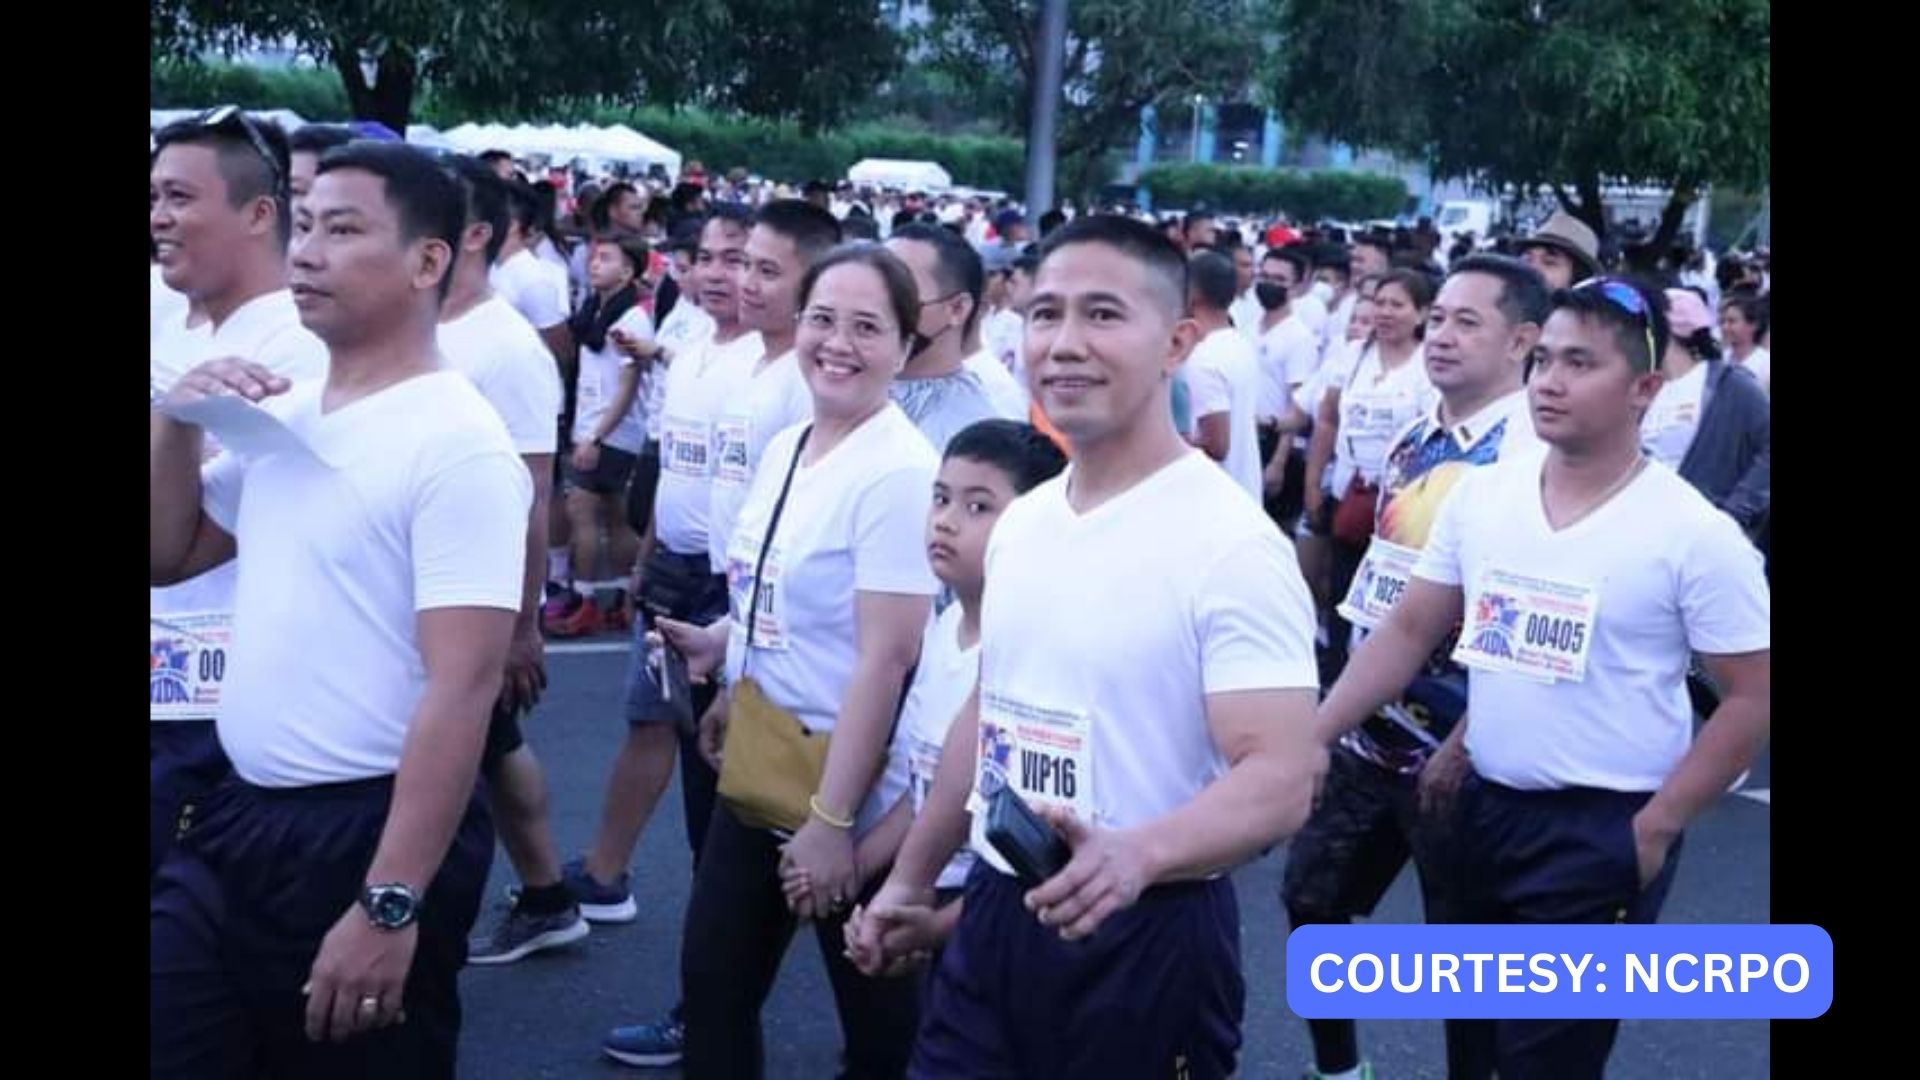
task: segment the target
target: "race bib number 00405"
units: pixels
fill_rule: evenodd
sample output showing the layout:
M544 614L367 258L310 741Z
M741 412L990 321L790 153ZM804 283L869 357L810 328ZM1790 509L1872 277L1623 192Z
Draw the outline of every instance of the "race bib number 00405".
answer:
M1452 659L1466 666L1492 672L1504 672L1545 681L1584 681L1597 615L1598 593L1596 587L1492 569L1482 576L1467 599L1463 629Z

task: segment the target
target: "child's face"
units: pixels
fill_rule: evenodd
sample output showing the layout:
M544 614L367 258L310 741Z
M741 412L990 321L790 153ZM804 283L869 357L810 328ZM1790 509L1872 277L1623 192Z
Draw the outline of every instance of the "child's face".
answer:
M935 483L927 533L928 555L933 570L942 583L963 594L977 592L984 580L984 558L990 531L1000 515L1017 495L1006 473L1000 467L963 457L949 457L943 463Z

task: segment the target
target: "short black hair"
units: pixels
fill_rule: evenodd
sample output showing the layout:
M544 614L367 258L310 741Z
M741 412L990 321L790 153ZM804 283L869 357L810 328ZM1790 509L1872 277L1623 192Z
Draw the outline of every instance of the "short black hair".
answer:
M502 180L508 193L511 222L520 226L524 231L531 232L536 226L539 213L539 199L530 185L521 179Z
M512 162L513 158L512 154L507 151L495 149L484 151L478 155L478 160L490 166L502 161Z
M842 230L839 222L827 211L803 199L776 199L762 206L754 217L754 224L763 226L792 242L804 262L813 263L842 241Z
M1349 253L1343 245L1335 243L1324 243L1312 249L1313 270L1334 270L1342 280L1351 283L1352 277Z
M997 468L1005 474L1016 494L1023 494L1061 473L1067 465L1067 458L1053 441L1028 423L997 418L978 421L956 433L946 447L942 460L958 458L974 461Z
M1038 227L1039 235L1043 238L1065 224L1068 219L1064 211L1057 207L1042 214L1038 220Z
M397 212L401 239L407 243L422 239L439 240L451 249L447 271L439 281L438 296L443 301L451 285L453 264L459 254L459 238L465 222L465 201L460 183L425 152L407 144L361 140L331 150L320 157L316 176L347 169L367 172L382 178L385 199Z
M637 278L644 277L649 267L651 252L650 244L639 234L628 230L616 230L599 234L590 242L595 245L606 244L616 246L631 265Z
M1770 326L1770 298L1747 289L1738 289L1728 294L1721 304L1722 311L1730 307L1739 311L1746 320L1754 326L1754 335L1756 341L1767 332Z
M511 217L507 184L490 168L477 159L463 156L451 159L448 168L463 188L466 224L483 223L490 227L491 234L485 250L485 257L489 266L496 262L506 240Z
M841 223L843 240L850 241L877 242L879 237L878 225L871 216L860 212L857 206Z
M1476 272L1499 280L1501 290L1496 305L1510 324L1532 323L1543 325L1552 310L1551 290L1538 270L1520 259L1491 253L1478 253L1455 260L1447 277Z
M1189 261L1189 290L1196 303L1224 313L1233 305L1238 288L1237 274L1231 258L1214 250L1202 250L1192 255Z
M308 124L291 133L288 138L290 153L309 153L320 154L353 141L354 135L350 129L343 126L323 124Z
M638 194L638 190L632 183L620 181L610 185L598 195L592 204L588 214L589 222L596 231L604 231L612 227L610 213L623 194Z
M1670 335L1665 292L1633 277L1613 276L1580 283L1573 288L1556 291L1552 301L1554 311L1569 310L1585 321L1604 325L1612 331L1617 344L1635 371L1642 374L1656 370L1666 350ZM1615 284L1623 285L1639 294L1646 315L1632 313L1606 294L1606 287ZM1649 354L1649 330L1652 350Z
M1009 276L1014 273L1023 273L1031 278L1037 269L1039 261L1038 252L1027 251L1022 253L1014 258L1007 268Z
M894 254L878 243L864 241L843 244L809 267L801 282L798 304L804 309L818 283L827 271L841 265L856 264L868 267L880 275L888 295L889 304L898 324L901 341L904 346L916 331L920 306L918 291L911 270Z
M936 257L935 274L942 296L966 293L971 303L965 326L969 328L979 315L985 279L983 262L977 251L957 233L935 225L913 224L895 230L889 239L923 243L933 247Z
M1183 235L1190 232L1195 224L1205 221L1216 221L1215 215L1211 211L1203 210L1196 210L1185 215L1181 222L1181 227Z
M1262 258L1262 262L1276 260L1286 262L1295 269L1295 282L1303 282L1312 274L1313 262L1298 245L1268 250Z
M1095 243L1109 247L1146 268L1149 277L1161 285L1168 312L1177 319L1184 315L1187 299L1187 263L1179 248L1158 228L1122 215L1100 213L1077 217L1051 235L1039 245L1034 274L1052 257L1067 247Z
M229 206L237 210L258 197L273 199L276 209L276 236L283 251L291 236L290 157L287 135L275 122L259 120L237 111L231 118L209 128L198 118L184 119L163 127L154 137L154 148L149 167L169 145L199 145L214 149L218 168L227 189ZM258 137L259 147L246 131Z
M1390 237L1378 234L1364 234L1355 238L1352 243L1353 248L1363 247L1372 247L1381 252L1390 264L1394 254L1394 246L1393 241Z

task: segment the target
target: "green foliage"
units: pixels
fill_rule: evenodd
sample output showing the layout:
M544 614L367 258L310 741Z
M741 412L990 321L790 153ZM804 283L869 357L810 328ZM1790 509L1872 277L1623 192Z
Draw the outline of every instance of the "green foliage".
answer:
M1217 210L1259 213L1283 211L1296 220L1362 220L1394 216L1403 210L1409 194L1403 181L1395 177L1353 171L1264 169L1259 167L1185 163L1157 164L1143 171L1137 182L1151 191L1155 203L1188 208L1203 204Z
M1261 36L1271 0L1069 0L1062 104L1058 117L1056 142L1062 193L1089 193L1110 175L1108 151L1130 143L1138 131L1138 112L1147 104L1164 105L1201 93L1215 99L1241 89L1263 51ZM924 39L932 65L961 86L1008 131L1026 134L1037 64L1040 0L930 0L931 21Z
M450 102L468 109L532 108L555 96L599 96L634 104L705 105L798 122L809 129L834 123L899 67L900 38L879 15L879 0L677 0L670 4L641 4L617 0L151 0L151 56L188 60L212 49L228 51L263 42L290 41L338 72L355 114L399 127L410 121L417 87L430 83ZM361 72L363 63L375 68L371 80Z
M678 111L562 98L534 107L471 111L429 88L420 96L416 120L445 130L470 120L506 123L624 123L723 173L736 165L782 180L835 179L861 158L880 157L938 161L961 185L1018 192L1024 169L1024 147L1020 140L995 136L948 136L892 125L859 122L836 131L806 133L798 125L695 110ZM304 68L273 70L230 64L186 64L161 60L151 67L151 108L189 108L231 103L252 109L289 108L310 120L343 120L351 116L338 78L331 70Z
M1280 45L1264 80L1290 123L1341 141L1396 150L1429 162L1437 174L1530 188L1553 187L1591 223L1598 224L1600 188L1621 181L1670 188L1684 201L1706 183L1763 186L1770 171L1770 0L1286 0L1282 0Z
M187 63L163 59L155 62L150 68L150 108L206 108L231 103L250 109L289 109L310 120L340 121L350 118L349 101L339 79L330 69L301 68L271 69L232 64L209 64Z

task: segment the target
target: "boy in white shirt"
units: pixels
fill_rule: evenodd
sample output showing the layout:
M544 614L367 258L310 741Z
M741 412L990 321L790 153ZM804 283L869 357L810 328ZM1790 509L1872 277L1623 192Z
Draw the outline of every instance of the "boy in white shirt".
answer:
M1452 656L1469 669L1467 713L1437 756L1464 753L1471 767L1452 812L1459 885L1450 918L1467 923L1645 923L1656 919L1674 875L1683 829L1751 764L1768 739L1770 724L1770 599L1759 558L1735 523L1669 470L1646 461L1640 449L1640 419L1659 391L1668 324L1650 289L1621 279L1597 279L1556 295L1527 391L1544 452L1467 473L1446 502L1400 602L1358 650L1321 708L1316 727L1328 739L1352 729L1397 694L1449 634L1459 634ZM1610 1020L1449 1021L1450 1072L1463 1076L1599 1076L1619 1026ZM1685 677L1696 653L1724 696L1696 739Z

